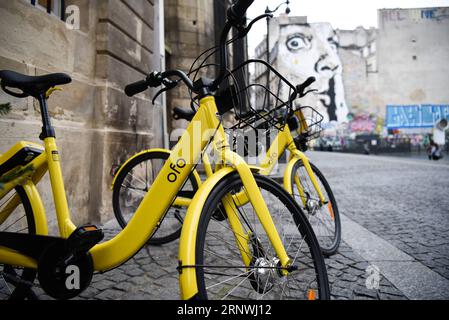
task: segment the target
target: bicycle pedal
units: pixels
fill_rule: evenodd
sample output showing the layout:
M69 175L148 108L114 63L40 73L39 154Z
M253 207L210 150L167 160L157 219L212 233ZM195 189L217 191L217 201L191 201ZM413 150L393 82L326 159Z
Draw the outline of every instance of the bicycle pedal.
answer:
M93 247L97 244L104 238L104 234L102 229L98 229L95 225L87 225L79 227L71 234L67 240L67 244L69 251L75 254L80 253L86 253Z

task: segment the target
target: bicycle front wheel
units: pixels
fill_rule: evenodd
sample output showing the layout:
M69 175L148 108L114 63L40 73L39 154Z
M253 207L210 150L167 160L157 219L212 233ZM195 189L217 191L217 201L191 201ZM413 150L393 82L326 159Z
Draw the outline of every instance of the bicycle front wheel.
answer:
M273 299L277 300L290 299L329 299L329 289L326 269L318 243L306 218L290 195L274 181L266 177L255 175L256 182L267 204L276 227L288 255L293 261L293 269L284 276L278 259L251 203L238 203L240 198L231 196L241 192L247 193L238 174L233 174L224 179L212 191L205 203L200 220L196 243L196 276L200 299ZM223 206L227 201L234 208L233 217L238 219L243 230L237 231L233 228ZM244 263L243 255L246 255L248 263ZM241 251L242 246L247 248L248 252ZM226 217L218 220L217 216Z
M10 211L8 217L4 221L0 222L0 232L24 233L31 234L35 234L36 232L34 216L30 202L23 188L18 187L3 198L0 202L0 217ZM25 299L34 300L38 299L31 288L37 275L37 271L33 269L27 269L17 268L13 266L0 264L0 300L23 300Z
M320 245L322 252L325 256L331 256L337 252L341 239L341 226L338 206L330 186L324 176L318 168L311 163L312 171L325 198L325 203L321 203L318 194L302 161L298 161L295 165L292 171L291 181L293 190L293 194L295 199L305 213L314 231Z

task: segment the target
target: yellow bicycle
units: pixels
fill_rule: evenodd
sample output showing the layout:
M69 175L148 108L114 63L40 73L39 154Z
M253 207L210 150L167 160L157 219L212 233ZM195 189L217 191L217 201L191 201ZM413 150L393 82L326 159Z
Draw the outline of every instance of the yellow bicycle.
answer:
M338 249L341 239L341 223L337 203L329 184L319 169L309 161L303 151L307 149L307 142L318 137L320 132L319 125L323 117L312 108L308 107L302 107L289 117L287 125L281 130L276 130L277 134L267 151L258 169L259 174L269 176L284 153L288 151L290 156L284 171L283 183L285 190L292 194L307 216L314 230L324 255L329 256L335 254ZM140 152L130 158L116 170L111 187L113 191L113 206L115 217L122 228L126 227L127 223L133 215L161 168L170 155L170 150L152 149ZM194 171L180 192L171 209L149 241L150 245L159 245L168 243L179 238L185 213L196 191L202 183L198 172ZM174 118L191 121L195 115L195 111L190 111L175 107L174 112ZM203 165L207 176L213 175L213 169L208 156L203 155ZM305 96L304 92L313 81L310 79L303 84L297 87L299 96ZM239 145L247 146L248 142Z
M180 240L178 269L182 299L250 299L254 298L273 299L329 299L329 289L326 270L317 240L309 223L300 208L286 191L268 178L255 174L242 158L233 152L227 142L214 95L226 72L226 39L232 27L237 27L241 36L245 36L252 24L246 27L245 12L254 0L240 0L229 9L227 22L222 33L220 48L220 73L214 81L203 79L194 83L182 72L178 70L150 74L145 80L128 86L126 90L127 94L136 94L150 87L175 86L181 81L200 96L200 107L191 123L182 136L143 199L133 217L122 231L112 239L102 243L103 231L94 226L76 227L71 220L65 192L55 134L48 111L47 100L55 86L70 83L70 77L64 74L54 74L38 77L30 77L10 71L0 71L1 86L4 91L16 97L32 96L39 101L43 127L41 137L45 147L21 141L0 157L0 198L3 202L0 208L0 280L6 284L6 295L10 298L33 298L32 289L37 272L39 284L53 298L66 299L75 297L88 287L95 272L106 272L124 263L145 245L170 207L204 151L210 145L215 149L221 160L214 173L201 186L190 203L184 222ZM49 172L60 237L49 237L44 206L36 186L47 171ZM223 207L227 217L226 224L215 224L212 216L218 207ZM292 106L290 100L283 107Z

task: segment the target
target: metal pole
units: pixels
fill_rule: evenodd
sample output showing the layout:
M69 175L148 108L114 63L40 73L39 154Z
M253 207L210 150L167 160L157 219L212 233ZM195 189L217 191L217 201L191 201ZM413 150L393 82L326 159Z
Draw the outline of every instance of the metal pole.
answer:
M269 64L271 63L270 48L270 18L267 17L267 35L266 44L267 46L266 50L267 62ZM290 2L291 1L287 0L283 2L277 6L274 10L269 10L271 9L267 6L265 13L268 14L275 13L282 5L286 5L287 6L286 10L286 14L290 14L290 10L289 6ZM270 89L270 71L271 70L267 69L267 88ZM267 104L268 109L270 109L270 101L268 101Z
M266 18L267 22L267 28L266 51L267 63L270 64L270 18L268 17ZM270 69L267 68L267 88L270 89ZM269 111L270 107L270 100L268 96L267 106ZM271 12L268 6L267 7L265 13L271 13Z

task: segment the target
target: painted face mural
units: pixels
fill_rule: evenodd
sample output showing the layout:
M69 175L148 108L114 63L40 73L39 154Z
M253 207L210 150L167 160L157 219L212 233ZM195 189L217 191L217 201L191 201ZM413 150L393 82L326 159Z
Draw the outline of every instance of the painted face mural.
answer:
M309 105L315 107L325 118L325 122L333 121L344 122L347 120L348 110L345 100L342 76L342 64L338 54L338 39L336 34L332 27L329 23L315 23L303 25L289 25L281 26L279 40L278 65L282 74L285 74L289 80L296 85L302 83L309 77L314 76L317 80L310 88L319 90L315 95L311 94L299 102L303 105Z

